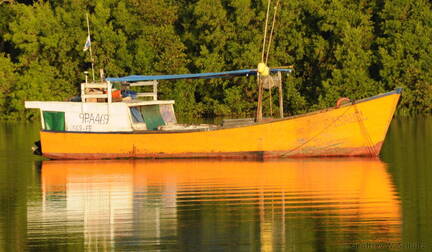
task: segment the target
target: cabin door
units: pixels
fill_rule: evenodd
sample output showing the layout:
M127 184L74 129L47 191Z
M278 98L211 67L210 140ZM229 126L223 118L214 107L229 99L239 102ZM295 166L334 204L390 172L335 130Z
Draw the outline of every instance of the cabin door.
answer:
M43 112L44 128L45 130L56 131L65 131L65 114L64 112L44 111Z

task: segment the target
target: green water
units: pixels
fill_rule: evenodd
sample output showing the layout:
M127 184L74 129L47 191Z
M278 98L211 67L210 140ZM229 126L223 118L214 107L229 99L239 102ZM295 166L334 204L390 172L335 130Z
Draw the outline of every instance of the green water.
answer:
M56 251L107 250L156 251L404 251L432 251L432 245L432 179L432 116L411 118L397 118L393 120L380 159L325 159L283 160L267 162L187 160L136 160L59 162L55 161L43 161L31 154L32 143L38 139L38 124L0 123L0 251Z

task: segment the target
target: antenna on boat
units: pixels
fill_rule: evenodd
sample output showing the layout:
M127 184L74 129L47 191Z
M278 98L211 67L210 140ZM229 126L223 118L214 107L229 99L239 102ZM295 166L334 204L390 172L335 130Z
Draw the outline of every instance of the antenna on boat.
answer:
M90 28L89 24L89 20L88 13L86 13L86 18L88 34L83 50L84 51L85 51L89 50L90 54L91 62L92 72L92 76L93 82L95 81L94 64L94 59L92 54L91 43Z
M85 82L87 85L88 81L88 71L84 71L85 78Z

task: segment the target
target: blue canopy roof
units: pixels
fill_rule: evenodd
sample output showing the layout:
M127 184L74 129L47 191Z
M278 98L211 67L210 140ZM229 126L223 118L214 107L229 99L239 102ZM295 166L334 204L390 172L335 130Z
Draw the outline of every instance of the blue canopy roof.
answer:
M257 75L257 69L243 69L245 70L240 70L221 72L206 73L190 74L163 75L134 75L122 77L110 77L106 78L107 81L114 82L131 82L142 81L163 80L167 80L190 79L200 79L221 78L225 78L239 76ZM270 73L284 72L288 72L288 73L292 71L292 69L286 68L273 68Z

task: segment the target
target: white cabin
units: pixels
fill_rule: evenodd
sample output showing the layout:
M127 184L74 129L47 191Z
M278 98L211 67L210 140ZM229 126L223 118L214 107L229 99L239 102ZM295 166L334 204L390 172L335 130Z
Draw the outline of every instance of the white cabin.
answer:
M25 101L25 107L32 109L40 109L42 130L78 132L129 132L145 130L170 130L177 122L173 106L174 100L157 100L157 80L148 82L128 83L128 87L135 86L153 86L153 92L149 93L136 93L136 99L130 97L122 98L119 90L113 90L111 82L97 83L81 83L81 101L77 102L69 101L65 102L49 101ZM139 97L150 97L152 100L140 100ZM178 126L174 129L178 130L183 127Z

